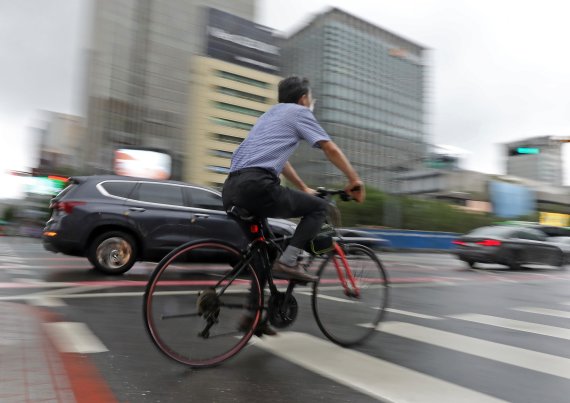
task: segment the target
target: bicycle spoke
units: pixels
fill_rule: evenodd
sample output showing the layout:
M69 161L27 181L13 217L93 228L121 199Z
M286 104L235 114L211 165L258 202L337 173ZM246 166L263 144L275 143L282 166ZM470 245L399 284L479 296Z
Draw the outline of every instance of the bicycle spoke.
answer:
M161 315L160 318L164 320L165 319L181 318L186 317L190 317L201 316L200 314L196 312L197 313L186 313L170 315Z
M336 252L323 262L318 273L319 280L314 284L312 300L313 310L318 325L322 332L332 341L343 346L350 346L362 342L373 333L371 329L359 326L363 323L377 324L381 319L387 304L388 293L387 278L382 266L373 251L361 246L350 245L350 253L344 258L335 256Z
M228 245L212 241L186 244L173 251L159 263L152 275L145 293L144 316L146 326L152 340L159 350L171 359L193 367L202 367L215 365L234 355L246 345L253 332L253 328L240 331L242 315L254 313L256 322L261 317L262 295L256 274L247 261L237 271L234 267L237 260L241 259L241 253ZM205 262L201 259L204 255L225 257L225 261Z

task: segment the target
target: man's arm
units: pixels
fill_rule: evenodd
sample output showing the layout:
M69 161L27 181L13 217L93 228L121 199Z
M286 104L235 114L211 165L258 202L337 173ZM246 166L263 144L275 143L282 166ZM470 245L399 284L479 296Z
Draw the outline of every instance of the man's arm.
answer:
M298 175L292 166L288 161L284 167L282 173L285 177L288 180L300 190L309 193L313 194L314 190L308 187L302 180Z
M329 160L340 170L345 174L349 182L349 183L345 189L356 201L363 202L365 198L365 191L363 183L358 175L340 148L332 141L320 141L319 145ZM359 190L352 190L357 189Z

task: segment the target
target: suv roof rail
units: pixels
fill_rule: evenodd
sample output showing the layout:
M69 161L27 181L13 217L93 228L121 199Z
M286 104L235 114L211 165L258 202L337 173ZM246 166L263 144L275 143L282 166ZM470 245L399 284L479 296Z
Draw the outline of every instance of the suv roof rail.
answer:
M73 176L68 178L68 182L74 184L80 184L85 182L89 177L87 176Z

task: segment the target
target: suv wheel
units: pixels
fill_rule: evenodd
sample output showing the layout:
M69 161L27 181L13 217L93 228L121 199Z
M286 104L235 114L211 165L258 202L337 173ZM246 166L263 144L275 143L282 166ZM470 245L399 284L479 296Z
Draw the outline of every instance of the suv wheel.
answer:
M471 268L475 268L475 265L477 263L471 260L465 260L465 263Z
M117 275L122 274L129 270L135 263L137 255L136 244L132 236L120 231L111 231L97 236L90 245L87 256L89 260L94 266L98 270L107 274Z

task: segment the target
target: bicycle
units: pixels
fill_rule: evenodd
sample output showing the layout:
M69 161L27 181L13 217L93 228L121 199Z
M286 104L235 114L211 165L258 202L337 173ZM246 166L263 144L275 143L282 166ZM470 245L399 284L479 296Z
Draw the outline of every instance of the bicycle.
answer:
M388 302L388 278L381 262L372 249L361 245L344 242L335 231L330 218L327 218L328 233L313 242L311 253L301 258L304 270L316 271L318 280L312 284L312 295L307 292L311 289L299 281L273 279L270 268L273 262L286 245L291 236L277 237L273 234L266 219L253 218L247 211L234 206L228 214L250 229L253 239L242 252L228 243L212 240L194 241L178 247L161 260L151 275L145 291L143 309L145 326L155 346L170 359L194 368L203 368L217 365L238 353L256 332L259 324L268 321L276 328L282 329L291 325L298 315L299 307L293 291L299 285L298 293L311 296L311 306L318 327L329 340L343 347L349 347L361 343L371 336L382 319ZM332 196L338 195L345 202L352 198L342 190L327 190L319 187L317 196L326 198L333 207ZM246 329L238 328L245 311L253 318ZM330 239L329 248L314 250L316 242ZM268 303L264 304L265 297L263 287L264 275L269 289ZM266 270L255 271L253 262Z

